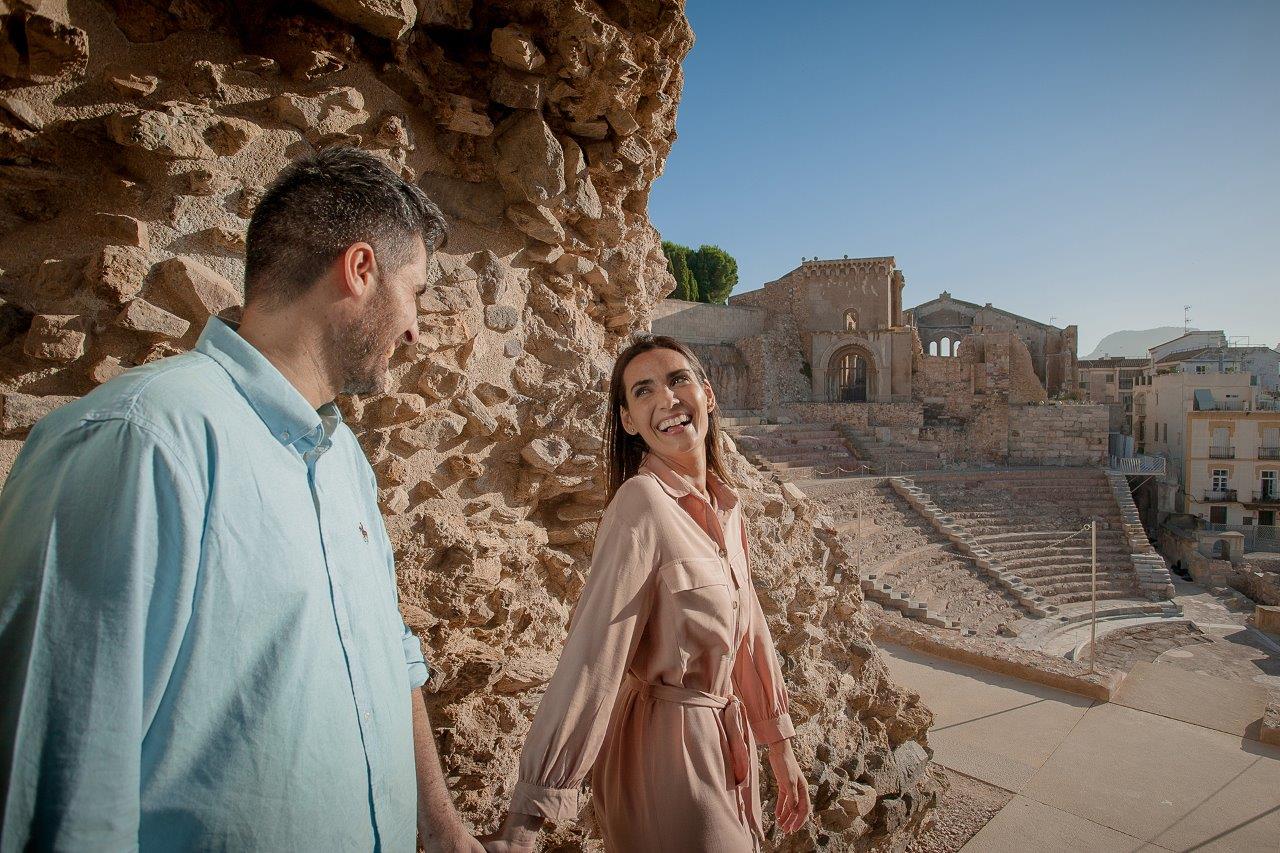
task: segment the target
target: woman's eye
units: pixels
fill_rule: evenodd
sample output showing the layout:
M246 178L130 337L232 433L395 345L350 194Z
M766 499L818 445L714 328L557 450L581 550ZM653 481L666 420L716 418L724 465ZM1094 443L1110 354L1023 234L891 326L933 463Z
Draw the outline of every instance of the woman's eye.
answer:
M688 381L688 377L682 376L678 376L673 380L673 384L676 384Z

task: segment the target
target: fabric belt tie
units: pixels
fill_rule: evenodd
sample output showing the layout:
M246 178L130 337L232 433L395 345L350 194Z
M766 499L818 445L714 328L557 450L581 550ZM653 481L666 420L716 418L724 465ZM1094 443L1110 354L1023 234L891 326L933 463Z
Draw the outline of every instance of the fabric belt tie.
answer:
M646 682L629 672L626 677L626 684L640 696L687 707L707 707L719 712L716 716L722 737L728 748L733 783L738 793L750 826L756 833L763 837L761 810L758 793L758 766L755 760L756 746L754 736L747 722L744 708L736 695L727 697L688 688Z

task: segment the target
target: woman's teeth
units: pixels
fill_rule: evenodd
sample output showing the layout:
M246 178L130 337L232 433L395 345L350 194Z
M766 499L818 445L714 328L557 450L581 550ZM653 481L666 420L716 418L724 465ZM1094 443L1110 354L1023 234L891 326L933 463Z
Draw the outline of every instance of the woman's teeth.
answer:
M658 424L657 430L665 433L672 432L680 432L684 426L691 422L691 418L686 414L681 414L664 420Z

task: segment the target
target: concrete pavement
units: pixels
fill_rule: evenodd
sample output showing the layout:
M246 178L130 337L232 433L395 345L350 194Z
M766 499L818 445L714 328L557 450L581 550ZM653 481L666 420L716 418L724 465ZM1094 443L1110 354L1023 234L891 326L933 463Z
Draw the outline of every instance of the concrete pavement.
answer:
M967 844L966 853L1016 851L1280 851L1280 750L1257 742L1255 709L1266 695L1262 687L1218 679L1156 663L1136 667L1111 704L1097 704L1078 696L888 645L884 651L895 679L920 693L937 717L929 738L939 764L1015 793L1013 800Z

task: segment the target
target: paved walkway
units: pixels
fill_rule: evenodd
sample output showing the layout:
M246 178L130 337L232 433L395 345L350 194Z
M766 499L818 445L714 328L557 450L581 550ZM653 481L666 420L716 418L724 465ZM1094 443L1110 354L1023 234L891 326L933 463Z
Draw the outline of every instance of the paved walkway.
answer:
M887 645L885 657L896 680L919 693L937 717L929 738L939 764L1010 791L1015 797L964 849L968 853L1009 853L1027 851L1280 851L1280 749L1257 742L1257 721L1267 694L1260 684L1215 678L1157 662L1137 665L1111 704L1100 704L1071 694Z

